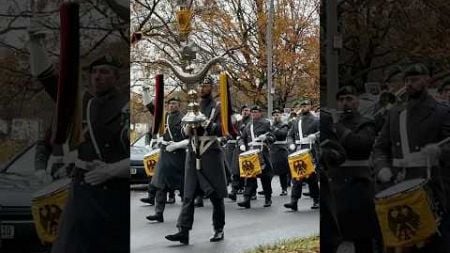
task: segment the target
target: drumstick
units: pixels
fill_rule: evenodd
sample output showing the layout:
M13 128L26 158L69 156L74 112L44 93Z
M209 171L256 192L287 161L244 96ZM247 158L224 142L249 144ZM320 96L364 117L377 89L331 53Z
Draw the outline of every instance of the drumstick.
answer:
M436 144L439 146L443 145L444 144L449 141L450 141L450 137L448 137L438 143Z

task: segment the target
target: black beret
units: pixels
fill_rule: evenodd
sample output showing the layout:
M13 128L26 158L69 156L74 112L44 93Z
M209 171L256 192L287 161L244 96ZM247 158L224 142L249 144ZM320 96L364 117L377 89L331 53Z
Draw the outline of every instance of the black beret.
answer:
M275 109L272 111L272 115L276 113L281 113L281 110L279 109Z
M215 85L215 81L214 80L211 76L206 76L202 83L202 84L206 84Z
M420 63L413 63L415 64L411 64L406 67L403 73L404 78L409 76L420 75L430 75L430 71L429 70L424 64Z
M260 106L256 105L255 105L251 107L252 112L253 110L262 111Z
M347 95L351 95L358 96L358 93L355 87L353 86L344 86L340 88L336 94L336 98L337 100L340 96Z
M240 109L241 112L245 109L250 107L247 105L242 105Z
M113 67L120 68L122 65L120 61L110 55L105 55L97 59L90 64L87 69L90 71L91 71L93 67L103 65L108 65Z
M176 96L174 97L172 97L167 100L167 103L171 103L169 102L174 101L181 102L181 101L180 97Z

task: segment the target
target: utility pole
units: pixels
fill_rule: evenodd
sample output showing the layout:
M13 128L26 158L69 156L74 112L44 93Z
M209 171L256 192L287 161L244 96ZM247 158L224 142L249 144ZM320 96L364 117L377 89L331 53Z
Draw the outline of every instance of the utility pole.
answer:
M268 116L269 118L272 113L273 109L273 96L275 92L273 91L275 90L273 86L273 71L272 67L273 57L272 39L273 21L274 4L274 0L267 0L267 5L269 10L268 14L268 22L266 34L267 48L267 85L268 91L267 89L268 101Z
M335 95L337 92L339 86L338 69L338 49L341 45L336 45L340 43L335 44L337 37L337 0L324 0L326 7L326 60L327 64L326 68L327 86L327 106L331 108L335 108L336 106Z

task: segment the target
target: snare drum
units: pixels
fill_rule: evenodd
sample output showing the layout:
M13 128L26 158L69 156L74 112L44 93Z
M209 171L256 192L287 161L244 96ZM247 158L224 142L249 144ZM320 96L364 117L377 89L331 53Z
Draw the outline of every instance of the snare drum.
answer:
M313 162L313 158L310 149L303 149L289 155L288 157L288 161L291 174L291 177L296 180L300 180L308 178L311 174L313 174L315 170L315 166Z
M260 151L258 150L250 150L245 152L244 152L239 155L239 159L240 177L243 178L255 178L260 174L262 173L262 170L260 162L260 156L259 158Z
M423 242L431 236L437 231L438 223L438 212L433 197L432 192L425 179L415 179L405 181L386 189L375 196L375 203L376 211L384 242L386 247L408 247Z
M148 177L150 177L154 175L156 167L157 162L159 161L160 153L160 149L154 149L149 153L144 156L144 165L145 171Z
M53 182L47 186L33 194L32 207L32 215L38 236L43 243L52 243L56 238L63 210L68 197L70 182L70 178L65 178Z

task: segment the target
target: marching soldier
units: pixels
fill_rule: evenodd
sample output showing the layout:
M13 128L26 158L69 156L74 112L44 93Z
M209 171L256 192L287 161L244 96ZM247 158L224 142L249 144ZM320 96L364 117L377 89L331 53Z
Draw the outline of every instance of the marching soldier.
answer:
M337 219L336 208L336 202L339 201L334 195L330 188L331 179L329 175L339 173L339 165L345 161L346 157L345 149L339 144L334 125L332 115L328 112L321 112L320 127L320 151L319 160L321 167L323 170L319 173L321 185L320 196L321 205L320 218L320 251L324 253L335 253L339 243L340 231Z
M231 168L231 191L228 196L231 200L236 201L238 193L243 190L244 184L244 180L240 176L239 164L238 160L240 151L238 148L238 141L244 130L246 126L251 120L250 113L250 108L246 105L241 106L241 114L242 118L237 123L237 128L239 132L239 136L234 140L229 140L227 144L227 148L229 145L233 145L233 152L227 160L229 164L229 168Z
M183 189L184 169L186 154L186 149L188 142L183 135L181 122L182 122L183 115L180 111L180 99L176 96L175 98L171 98L167 101L168 107L168 112L166 115L166 123L160 150L160 156L155 173L152 179L151 184L157 188L156 197L155 214L146 217L148 220L162 222L164 221L163 215L168 191L172 191L179 190L182 196Z
M280 184L282 191L280 196L284 196L287 195L288 179L289 170L288 157L289 153L286 140L289 128L287 122L283 122L281 118L281 111L277 109L272 112L273 120L273 124L271 127L271 131L275 138L275 142L271 144L270 149L270 155L273 168L275 174L279 175Z
M371 120L362 116L359 112L359 103L358 94L355 88L351 86L345 86L340 88L336 95L338 109L342 112L339 117L335 117L336 122L335 126L337 137L340 143L345 149L347 156L345 163L340 166L339 170L332 171L328 174L330 179L329 185L336 201L336 214L342 238L340 248L350 247L354 247L355 252L373 252L373 247L374 243L373 239L376 235L376 217L374 211L374 205L373 201L374 193L372 176L368 161L370 154L376 135L375 123Z
M84 137L84 142L78 146L78 158L76 162L68 199L63 215L59 235L52 248L53 253L65 252L129 252L129 208L122 208L129 206L129 139L128 132L129 124L128 120L129 116L128 107L129 95L120 93L117 88L118 84L120 62L109 56L103 56L92 63L89 67L90 79L95 95L88 102L85 113L88 127Z
M297 119L292 122L291 127L288 133L288 142L290 151L293 152L303 149L310 149L313 155L314 159L317 159L317 155L314 151L313 146L316 139L316 135L319 131L319 120L317 117L310 113L311 107L311 103L308 99L300 103L300 108L297 113ZM284 205L287 208L297 211L298 209L298 201L301 197L303 180L296 180L292 179L291 202ZM318 209L320 204L319 205L320 190L319 190L317 174L314 173L305 180L308 183L310 191L310 195L313 200L313 204L311 209ZM317 162L315 166L318 166Z
M216 242L224 239L225 212L224 199L228 194L224 164L224 154L216 137L221 136L220 111L220 105L215 102L212 96L212 92L214 81L210 78L206 78L204 82L200 87L200 110L207 118L206 127L198 127L195 134L189 125L184 128L185 133L190 136L198 136L199 143L195 143L197 138L192 137L188 149L185 172L185 180L183 205L177 221L178 233L167 235L165 238L171 241L178 241L184 244L189 244L189 232L192 228L194 217L194 202L196 197L201 191L209 198L213 206L212 220L214 229L214 234L210 238L210 242Z
M450 112L449 107L435 101L427 91L427 86L430 80L430 73L427 67L420 63L406 66L403 79L408 98L406 105L398 105L390 110L385 124L376 140L373 151L373 159L379 191L383 189L409 179L428 178L428 168L431 172L431 186L443 209L439 228L440 236L436 235L431 238L431 242L427 243L423 249L410 249L410 252L450 252L449 203L448 197L450 193L450 175L448 171L450 145L446 140L450 135Z
M271 197L272 193L271 181L272 179L273 173L268 146L266 142L270 143L274 141L274 138L270 132L270 122L266 119L262 117L261 108L258 106L252 106L251 111L252 121L246 126L239 142L240 148L241 151L245 151L249 148L259 149L261 153L260 158L262 168L261 181L265 197L264 207L269 207L272 203ZM257 178L245 178L244 200L237 205L241 207L250 208L250 203L252 195L256 192L257 186Z

